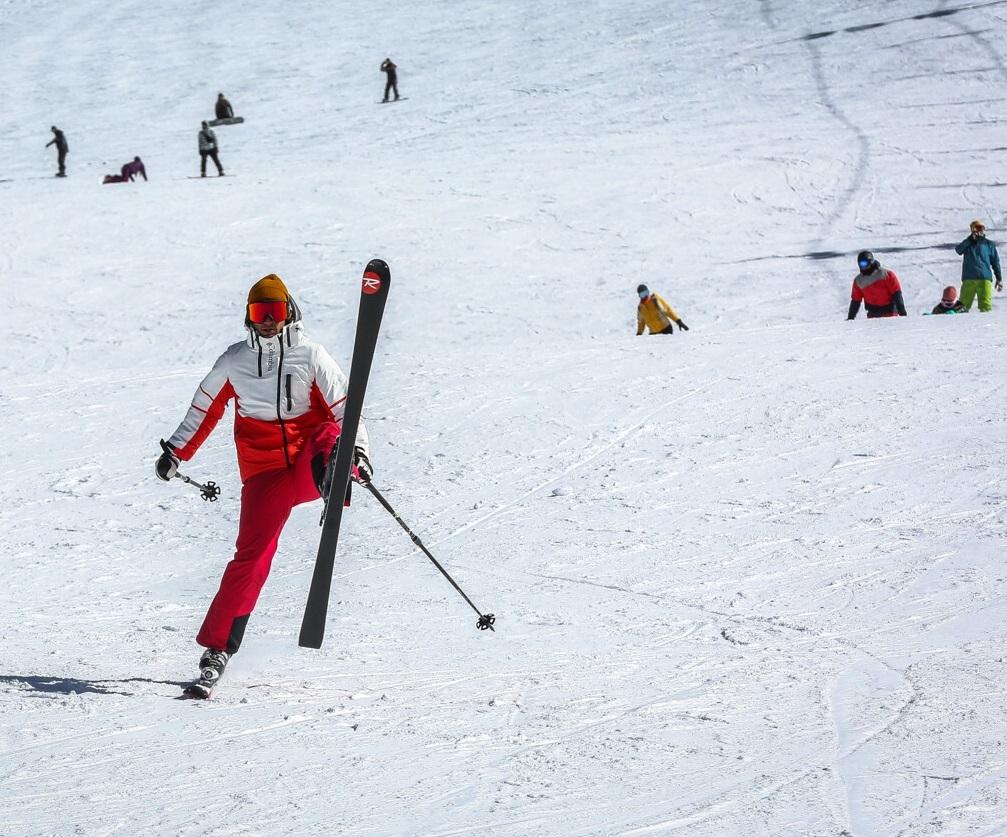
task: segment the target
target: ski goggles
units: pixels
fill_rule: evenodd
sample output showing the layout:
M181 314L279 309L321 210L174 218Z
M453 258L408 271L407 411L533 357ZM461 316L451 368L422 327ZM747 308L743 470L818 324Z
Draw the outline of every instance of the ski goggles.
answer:
M285 321L288 317L289 313L289 306L287 301L264 301L262 302L253 302L248 304L248 318L250 322L257 324L263 323L269 318L278 323Z

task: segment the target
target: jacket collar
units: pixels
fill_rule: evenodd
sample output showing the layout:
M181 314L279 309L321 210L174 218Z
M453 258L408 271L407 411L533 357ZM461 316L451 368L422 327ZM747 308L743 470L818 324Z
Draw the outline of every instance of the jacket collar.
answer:
M300 345L304 339L302 323L298 321L286 325L276 336L269 338L260 337L253 327L249 327L245 343L248 348L257 352L261 350L267 352L271 349L278 352L281 348L285 350L292 347Z

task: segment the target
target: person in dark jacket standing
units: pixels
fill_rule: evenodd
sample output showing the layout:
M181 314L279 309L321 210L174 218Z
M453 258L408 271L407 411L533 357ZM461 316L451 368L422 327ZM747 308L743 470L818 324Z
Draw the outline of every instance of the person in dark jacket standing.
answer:
M399 93L397 89L397 66L390 58L386 58L382 63L380 68L382 72L386 73L387 78L384 93L383 102L389 102L389 92L394 92L394 100L399 100Z
M229 101L225 98L222 92L218 94L218 98L215 104L215 115L217 119L234 118L234 111Z
M51 130L55 137L45 147L55 145L58 157L58 168L57 177L66 177L65 163L68 150L68 145L64 133L55 126L51 126Z
M980 312L988 312L992 310L993 279L995 275L997 292L1003 290L1001 266L996 244L986 237L986 228L981 220L973 220L970 225L970 235L954 248L956 253L963 256L962 271L961 302L966 312L971 309L973 301L978 297L978 307Z
M862 251L858 254L857 263L860 271L853 281L850 306L848 312L848 321L856 318L862 302L865 306L868 318L907 316L900 282L894 271L882 267L870 251Z
M209 126L207 121L203 121L201 129L198 136L199 150L201 161L201 177L206 177L206 169L207 157L212 159L218 170L218 176L223 176L224 174L218 155L218 147L215 133Z

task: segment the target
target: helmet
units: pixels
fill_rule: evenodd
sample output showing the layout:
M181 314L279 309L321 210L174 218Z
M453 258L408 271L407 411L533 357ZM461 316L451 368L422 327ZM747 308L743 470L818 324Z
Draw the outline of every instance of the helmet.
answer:
M864 250L859 253L857 257L857 263L861 271L872 270L876 262L873 253L870 251Z
M957 288L953 286L949 286L944 289L941 302L949 306L953 305L957 302L958 296Z
M985 231L985 224L981 220L977 219L970 222L970 229L972 232L979 231Z
M649 294L649 288L644 284L640 284L637 288L637 294Z

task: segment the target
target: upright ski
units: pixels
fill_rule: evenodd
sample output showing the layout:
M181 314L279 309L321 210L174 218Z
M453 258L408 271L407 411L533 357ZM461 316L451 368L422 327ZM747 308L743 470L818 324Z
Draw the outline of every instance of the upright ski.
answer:
M387 264L378 258L369 262L363 273L358 319L340 439L329 462L329 490L325 497L320 541L299 638L300 647L320 648L324 635L331 582L345 495L349 486L353 463L353 451L362 411L365 393L390 282L390 272Z

